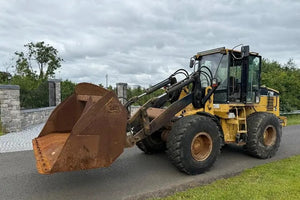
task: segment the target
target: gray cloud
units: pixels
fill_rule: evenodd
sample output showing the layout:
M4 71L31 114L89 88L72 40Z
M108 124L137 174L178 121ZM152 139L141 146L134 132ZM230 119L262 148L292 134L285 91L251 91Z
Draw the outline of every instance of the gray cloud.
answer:
M15 51L23 51L23 45L29 42L44 41L57 48L65 61L61 70L56 74L57 78L69 79L76 82L86 81L105 84L105 74L109 75L109 84L113 85L117 82L125 82L147 86L165 78L176 69L182 67L186 68L190 57L199 51L222 46L230 48L240 43L249 44L252 51L260 52L264 57L284 63L291 57L300 66L300 49L299 45L300 37L300 1L272 1L268 0L262 1L255 0L251 1L218 1L214 0L206 1L118 1L37 1L13 0L0 2L0 66L0 70L4 69Z

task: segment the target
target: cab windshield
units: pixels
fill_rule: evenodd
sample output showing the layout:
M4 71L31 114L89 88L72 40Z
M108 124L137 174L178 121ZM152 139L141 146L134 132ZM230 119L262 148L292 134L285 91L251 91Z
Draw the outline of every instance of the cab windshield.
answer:
M200 67L205 66L209 68L212 74L212 77L210 78L217 78L219 83L221 83L218 88L222 88L226 89L227 88L228 60L228 55L225 55L220 53L216 53L216 54L204 55L200 61ZM205 73L200 75L202 76L200 77L202 86L205 87L209 85L209 83L206 77L205 78ZM205 68L202 68L201 71L203 71L207 73L208 74L210 74L209 70Z

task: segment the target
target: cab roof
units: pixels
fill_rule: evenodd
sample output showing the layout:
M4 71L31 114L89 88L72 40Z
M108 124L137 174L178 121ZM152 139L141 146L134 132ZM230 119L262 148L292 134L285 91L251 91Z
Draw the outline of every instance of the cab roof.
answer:
M204 51L199 52L195 55L196 57L197 58L207 55L218 53L227 54L229 52L235 52L240 53L242 52L237 50L231 49L227 49L224 47L219 47L221 48L217 48ZM259 55L258 53L254 52L250 52L251 55Z

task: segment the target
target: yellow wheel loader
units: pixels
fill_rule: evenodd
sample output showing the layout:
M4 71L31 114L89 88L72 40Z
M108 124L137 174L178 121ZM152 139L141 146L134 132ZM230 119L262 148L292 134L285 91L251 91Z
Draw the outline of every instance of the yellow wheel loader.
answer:
M179 69L166 79L149 88L142 94L132 98L124 105L119 102L118 98L113 92L89 83L81 83L76 86L75 93L68 98L55 108L38 137L33 140L33 146L38 172L42 174L49 174L58 172L89 169L110 166L126 148L136 145L143 151L148 154L166 151L170 160L179 170L189 174L196 174L204 172L212 166L224 144L233 144L242 145L247 153L253 156L264 159L273 156L279 148L282 132L282 127L287 124L286 118L279 116L279 91L261 86L260 82L261 66L261 55L249 51L249 46L242 46L241 50L237 51L233 49L219 48L198 53L190 59L190 67L195 69L190 74L184 69ZM161 88L165 88L165 93L148 101L134 114L130 117L130 106L141 98ZM177 80L179 74L185 77L180 80Z

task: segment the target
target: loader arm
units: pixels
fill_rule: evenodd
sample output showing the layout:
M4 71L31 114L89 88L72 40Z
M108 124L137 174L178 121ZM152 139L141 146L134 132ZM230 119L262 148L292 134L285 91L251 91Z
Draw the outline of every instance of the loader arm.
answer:
M139 141L157 131L163 127L168 125L172 120L176 114L182 110L196 99L201 99L201 105L205 106L205 104L218 87L218 83L207 87L211 88L207 94L202 98L202 96L195 96L195 90L198 90L201 86L199 82L200 71L196 71L190 75L190 76L175 84L170 86L164 94L159 97L154 98L150 100L146 103L128 120L127 127L127 132L126 147L131 147L135 145ZM153 107L157 107L157 102L168 101L168 96L172 93L177 92L181 92L182 88L192 83L193 85L194 91L193 91L182 98L176 101L169 106L162 112L155 116L152 120L147 111L148 109ZM155 89L148 90L152 92L162 87L157 87L157 85L161 86L163 83L167 83L165 79L164 81L158 84L154 86ZM194 84L199 84L197 86ZM136 101L138 98L135 98Z

